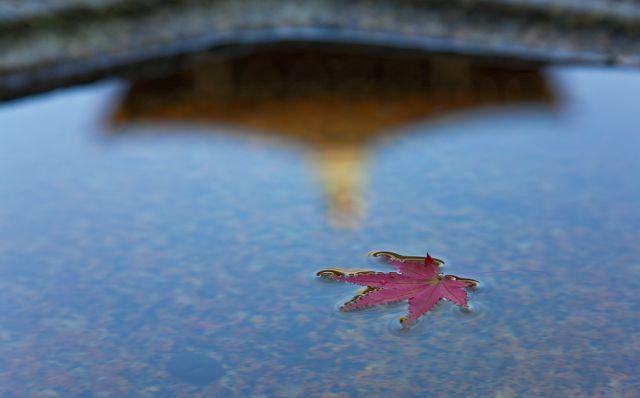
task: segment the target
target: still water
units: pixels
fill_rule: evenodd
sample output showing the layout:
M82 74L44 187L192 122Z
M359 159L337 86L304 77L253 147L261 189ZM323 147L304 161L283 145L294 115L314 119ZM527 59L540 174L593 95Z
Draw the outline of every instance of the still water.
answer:
M370 121L378 104L361 102L348 111L331 97L320 105L249 102L216 113L207 108L194 115L164 101L186 101L171 87L168 97L119 81L109 81L0 104L0 397L147 397L279 396L357 397L361 396L504 397L529 396L633 397L640 388L640 240L640 74L628 71L552 67L538 73L547 88L525 102L513 99L499 103L461 100L452 105L409 99L413 112ZM365 256L371 250L388 250L408 255L430 254L446 260L445 272L480 280L481 286L470 298L472 312L463 313L450 303L442 303L409 330L400 330L397 319L407 311L405 303L345 314L336 308L356 290L355 286L318 280L313 273L329 266L386 269ZM358 131L352 139L339 141L345 130ZM321 138L303 133L317 128ZM404 100L386 107L406 108Z

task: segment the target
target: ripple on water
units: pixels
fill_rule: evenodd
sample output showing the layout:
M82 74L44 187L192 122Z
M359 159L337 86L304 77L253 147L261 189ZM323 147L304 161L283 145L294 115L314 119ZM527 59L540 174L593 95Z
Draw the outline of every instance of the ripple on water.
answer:
M475 301L470 301L467 308L452 305L450 311L453 315L459 322L463 323L467 323L474 322L485 317L487 313L487 305L483 301L473 300Z
M391 334L395 336L404 337L417 334L419 329L418 326L424 322L424 316L419 318L418 320L410 325L401 323L399 316L386 316L386 331Z

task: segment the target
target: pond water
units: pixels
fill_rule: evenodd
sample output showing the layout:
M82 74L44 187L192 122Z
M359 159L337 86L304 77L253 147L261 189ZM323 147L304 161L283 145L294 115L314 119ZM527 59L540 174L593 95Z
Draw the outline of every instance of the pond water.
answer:
M266 116L285 105L225 110L211 119L154 109L139 119L136 89L121 81L107 81L0 104L0 396L5 397L146 397L279 396L357 397L361 396L500 397L533 396L633 397L640 388L640 295L640 133L640 73L628 71L579 68L548 68L539 73L552 94L540 95L541 101L441 108L431 102L436 113L423 112L375 122L384 128L362 127L357 139L336 143L337 122L321 128L332 139L292 138L298 130L314 130L323 119L352 117L364 126L369 119L361 104L343 115L329 114L343 108L330 99L324 106L288 109L278 116L252 117L261 108ZM315 271L331 266L388 269L366 258L371 250L388 250L408 255L430 254L446 260L446 272L480 280L481 286L470 298L471 312L463 313L450 303L442 303L410 329L399 329L398 318L407 312L406 302L347 314L336 309L357 287L315 278ZM288 114L303 115L292 126Z

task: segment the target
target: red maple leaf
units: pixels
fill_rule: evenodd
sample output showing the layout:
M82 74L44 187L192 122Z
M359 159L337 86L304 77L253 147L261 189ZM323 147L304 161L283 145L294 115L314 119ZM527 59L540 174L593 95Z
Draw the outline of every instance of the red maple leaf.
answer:
M441 298L452 302L461 307L467 307L467 293L466 289L474 287L479 283L472 279L462 278L452 275L445 275L440 272L440 266L445 263L428 255L424 257L409 257L390 252L372 252L373 257L382 257L399 272L384 273L360 270L352 271L346 271L335 268L321 270L318 275L367 287L342 306L340 310L347 311L404 300L409 300L409 316L401 318L401 322L413 322L432 308Z

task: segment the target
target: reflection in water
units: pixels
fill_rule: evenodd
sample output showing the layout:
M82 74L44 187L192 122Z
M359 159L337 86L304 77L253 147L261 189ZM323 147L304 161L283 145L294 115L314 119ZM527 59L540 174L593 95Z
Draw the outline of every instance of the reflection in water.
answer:
M458 121L417 126L410 135L390 137L367 172L374 182L384 182L384 189L375 189L375 218L357 233L328 229L311 195L299 193L309 185L303 173L282 166L298 164L290 151L271 144L257 148L234 136L126 136L114 145L104 145L103 114L120 85L108 82L36 97L0 106L0 397L139 397L365 396L438 397L634 397L640 383L640 329L637 321L640 304L640 211L639 112L640 72L574 68L545 69L562 90L566 106L550 118L545 107ZM407 302L345 315L336 308L351 296L355 288L314 277L312 272L329 265L379 269L361 255L375 247L416 255L428 249L456 267L443 270L483 281L467 313L450 304L435 308L409 330L399 328L398 317L406 312ZM244 178L234 186L233 175Z
M328 198L331 223L336 226L357 226L363 212L363 193L370 147L375 138L400 131L406 125L460 110L489 105L523 102L552 103L552 96L541 73L536 67L497 68L480 61L457 57L428 56L424 54L381 54L345 52L323 48L297 50L272 48L226 58L204 57L168 77L133 83L114 116L114 125L121 126L144 121L178 121L211 124L211 132L219 131L220 125L232 125L250 130L266 138L292 141L308 148L319 179Z

